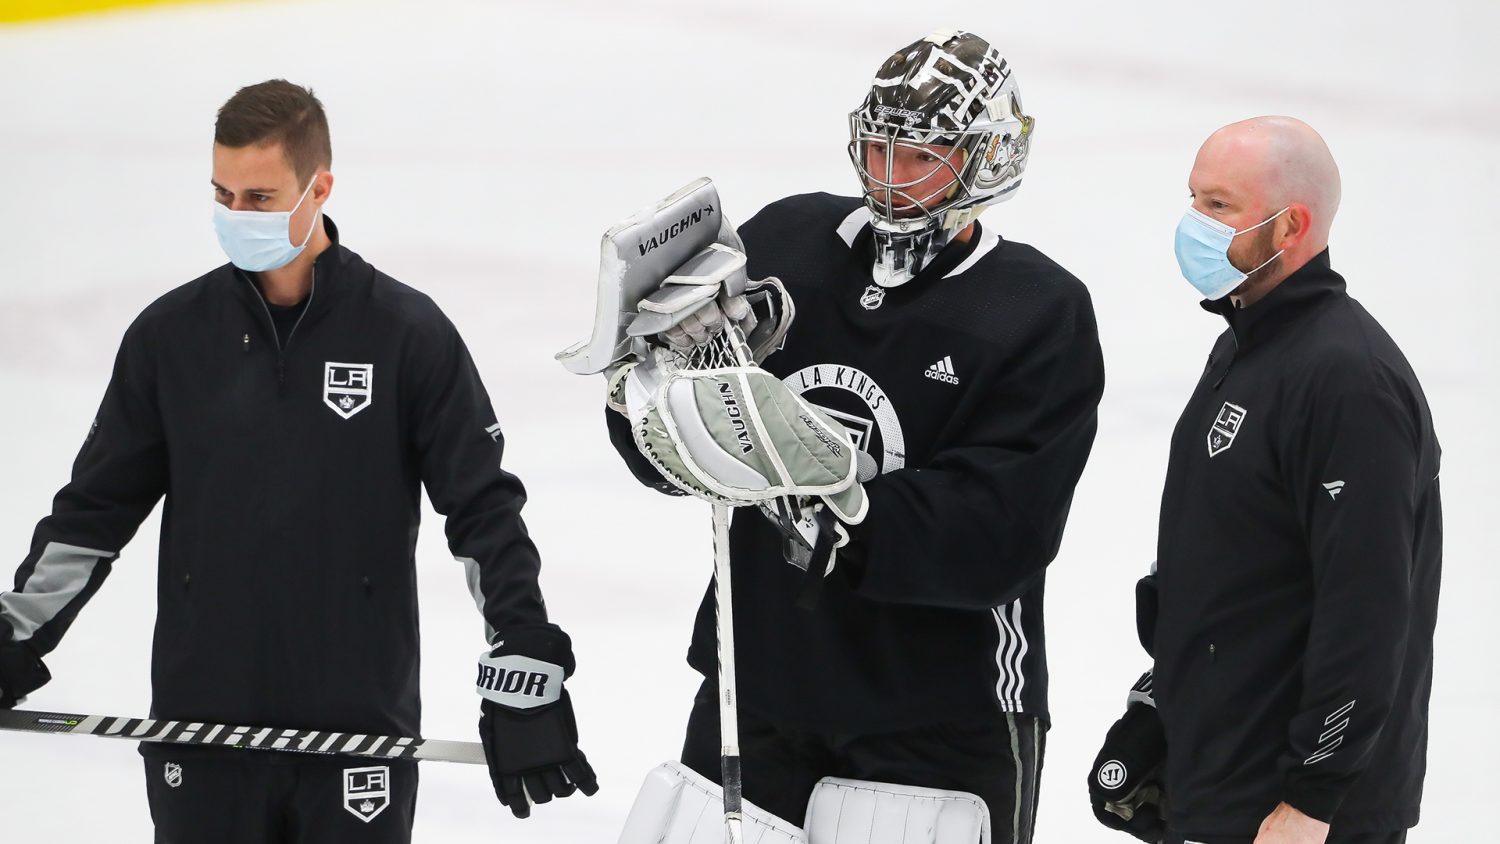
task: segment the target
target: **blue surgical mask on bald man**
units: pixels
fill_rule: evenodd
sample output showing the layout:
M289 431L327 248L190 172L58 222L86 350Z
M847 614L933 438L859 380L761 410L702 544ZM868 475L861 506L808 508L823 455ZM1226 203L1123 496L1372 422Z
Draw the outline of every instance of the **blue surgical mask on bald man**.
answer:
M1178 224L1175 241L1175 253L1183 276L1208 300L1218 300L1233 291L1251 275L1274 261L1284 250L1278 252L1259 266L1247 272L1240 271L1229 260L1228 251L1234 238L1270 223L1288 209L1283 209L1260 223L1242 230L1236 230L1190 207Z

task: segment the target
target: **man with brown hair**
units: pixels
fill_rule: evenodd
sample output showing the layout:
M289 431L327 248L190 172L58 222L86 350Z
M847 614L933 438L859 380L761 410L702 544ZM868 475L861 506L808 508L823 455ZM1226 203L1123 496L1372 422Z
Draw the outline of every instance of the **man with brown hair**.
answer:
M230 263L160 298L127 329L101 409L50 515L40 522L11 592L0 593L0 707L10 707L51 679L40 659L52 650L156 502L164 497L153 669L153 718L392 735L419 735L418 632L414 556L422 484L446 522L448 538L486 622L490 651L480 659L480 681L523 667L546 679L521 690L482 681L481 733L497 795L520 818L535 804L597 787L581 751L564 679L574 668L569 638L548 619L537 581L539 558L519 514L526 496L519 479L500 468L503 440L480 377L457 330L429 298L381 273L339 242L339 231L322 212L334 185L327 120L313 92L280 79L243 88L219 111L213 152L214 224ZM409 842L417 784L415 763L143 744L157 842Z

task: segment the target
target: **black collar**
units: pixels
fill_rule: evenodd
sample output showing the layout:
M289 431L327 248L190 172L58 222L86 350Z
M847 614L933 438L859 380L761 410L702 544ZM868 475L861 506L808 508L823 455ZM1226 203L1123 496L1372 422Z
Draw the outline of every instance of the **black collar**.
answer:
M329 310L339 298L345 285L340 282L362 262L357 255L341 245L337 225L326 213L322 217L324 229L331 243L315 260L313 267L313 286L308 298L304 300L306 307L302 323L310 323ZM269 312L269 308L263 308L264 300L259 287L251 275L227 263L233 287L255 313Z
M1234 332L1238 347L1242 352L1257 343L1266 340L1329 297L1346 293L1345 279L1331 268L1329 250L1325 249L1285 279L1263 298L1247 308L1236 308L1230 295L1214 301L1205 300L1200 303L1204 310L1224 317Z

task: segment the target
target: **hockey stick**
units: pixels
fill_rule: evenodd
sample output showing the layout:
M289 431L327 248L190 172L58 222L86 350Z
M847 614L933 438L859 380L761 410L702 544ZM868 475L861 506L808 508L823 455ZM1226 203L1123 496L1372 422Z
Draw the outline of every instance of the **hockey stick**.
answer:
M721 771L726 844L742 844L742 774L738 736L732 589L731 580L731 554L729 538L729 506L716 503L713 507L717 633L719 648L718 671L721 748ZM726 321L724 331L731 352L739 366L754 366L754 359L738 327Z
M348 755L387 759L405 759L476 764L486 764L483 749L479 743L278 728L234 726L217 724L19 710L0 710L0 729L26 732L94 736L171 744L244 748L328 755Z
M719 708L721 739L721 771L724 817L727 844L740 844L742 837L742 788L740 752L738 744L737 709L735 677L732 591L730 576L729 521L729 507L715 503L713 507L716 603L719 651L718 668Z

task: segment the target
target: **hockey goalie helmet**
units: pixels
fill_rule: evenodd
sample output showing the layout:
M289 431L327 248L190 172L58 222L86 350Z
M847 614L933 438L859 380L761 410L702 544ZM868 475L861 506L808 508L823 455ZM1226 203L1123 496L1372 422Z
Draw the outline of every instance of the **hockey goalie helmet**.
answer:
M860 178L865 203L871 211L876 253L873 275L878 285L891 288L910 280L987 206L1009 199L1019 187L1026 165L1034 119L1024 114L1013 70L995 48L977 35L961 32L938 32L896 51L881 67L864 102L850 116L850 156ZM919 175L894 172L897 158L916 155Z

